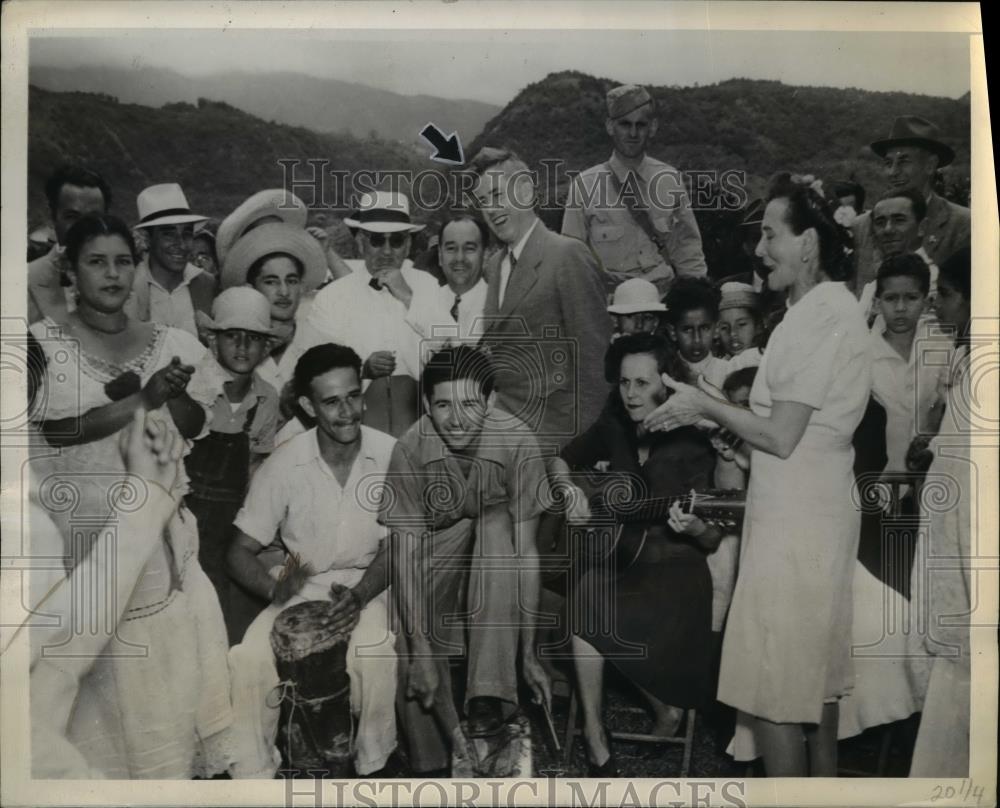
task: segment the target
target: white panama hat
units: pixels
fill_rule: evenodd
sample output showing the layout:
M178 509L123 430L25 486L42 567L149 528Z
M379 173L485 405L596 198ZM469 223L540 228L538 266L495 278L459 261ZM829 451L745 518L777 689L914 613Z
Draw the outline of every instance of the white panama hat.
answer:
M202 222L208 220L207 216L193 214L180 185L176 183L166 183L146 187L138 196L136 201L139 220L135 227L142 228Z
M416 232L424 229L425 225L416 225L411 222L409 201L403 193L382 191L375 191L364 194L361 198L358 210L350 217L344 219L344 223L350 227L378 233L406 232Z

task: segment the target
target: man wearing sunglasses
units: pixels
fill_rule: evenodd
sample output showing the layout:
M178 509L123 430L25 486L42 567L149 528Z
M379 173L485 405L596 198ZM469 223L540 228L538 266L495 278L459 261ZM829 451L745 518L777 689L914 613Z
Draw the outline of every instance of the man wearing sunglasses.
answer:
M365 267L329 284L318 293L308 315L289 349L295 359L311 346L328 342L351 346L364 360L362 375L365 381L365 425L399 436L417 419L419 412L417 385L429 341L435 337L435 330L454 324L446 307L442 305L435 277L415 268L409 258L411 235L425 227L411 222L409 200L399 192L375 191L364 195L355 214L343 221L351 228Z

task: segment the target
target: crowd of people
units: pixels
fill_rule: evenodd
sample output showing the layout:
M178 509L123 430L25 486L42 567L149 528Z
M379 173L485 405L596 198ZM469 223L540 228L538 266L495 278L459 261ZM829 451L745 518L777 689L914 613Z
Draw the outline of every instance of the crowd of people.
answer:
M837 740L921 713L910 774L942 777L968 774L969 629L935 620L970 609L968 568L928 572L930 558L970 556L968 500L922 515L918 486L924 473L970 480L961 450L938 453L935 435L967 435L971 282L970 213L933 193L935 173L955 157L930 121L903 115L871 150L884 161L886 189L866 211L862 187L783 172L747 210L735 236L754 245L754 271L711 282L681 172L646 154L660 117L647 90L627 84L606 96L611 158L574 178L559 234L537 217L531 168L511 149L485 147L466 166L474 178L469 204L436 224L436 275L412 264L413 235L425 228L401 191L368 191L346 220L360 259L340 255L298 198L283 189L259 190L218 224L193 211L178 183L155 184L140 192L132 226L112 212L112 188L86 166L61 165L46 183L55 243L27 267L34 448L30 490L32 544L37 552L66 559L65 569L31 581L31 607L69 618L77 588L97 585L87 567L111 563L118 594L110 635L102 640L32 628L32 745L35 776L131 778L273 778L284 763L277 739L285 682L272 651L274 623L287 608L314 600L330 604L323 628L345 635L353 766L358 776L409 772L446 775L455 756L476 756L475 739L495 737L528 698L550 710L553 676L567 676L578 694L590 775L618 776L612 738L605 726L605 667L613 664L650 709L656 736L673 736L684 709L723 705L732 711L732 756L761 759L767 776L837 776ZM587 545L588 525L625 519L608 506L613 488L633 503L669 502L609 547ZM746 503L742 528L696 508L699 493L716 488ZM887 562L884 522L900 513L930 522ZM883 631L885 621L906 609L930 615L922 631ZM120 488L138 478L148 494L129 512ZM75 508L59 507L53 487L74 486ZM78 643L70 664L42 650ZM78 515L106 528L80 533ZM453 678L455 656L463 660L462 684ZM873 655L857 652L888 637Z

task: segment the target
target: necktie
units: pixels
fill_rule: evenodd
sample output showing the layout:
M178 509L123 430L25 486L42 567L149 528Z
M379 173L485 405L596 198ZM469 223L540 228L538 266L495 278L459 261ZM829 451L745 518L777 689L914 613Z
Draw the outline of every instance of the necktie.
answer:
M461 296L457 294L455 296L454 302L450 310L450 315L453 320L457 322L458 320L459 309L459 305L461 300Z
M509 271L506 278L502 283L498 302L502 304L506 295L506 291L516 267L516 259L512 250L508 250L507 255L507 259L509 263Z

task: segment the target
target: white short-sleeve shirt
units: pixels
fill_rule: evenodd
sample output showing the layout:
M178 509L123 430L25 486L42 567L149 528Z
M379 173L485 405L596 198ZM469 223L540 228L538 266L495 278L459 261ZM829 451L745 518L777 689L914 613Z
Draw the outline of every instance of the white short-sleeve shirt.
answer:
M367 568L375 556L387 530L376 522L385 476L396 440L387 434L362 426L361 446L346 484L342 487L320 454L316 427L296 436L280 446L262 465L253 477L245 502L235 520L235 526L264 546L270 545L278 532L289 553L296 553L318 573L334 569Z

